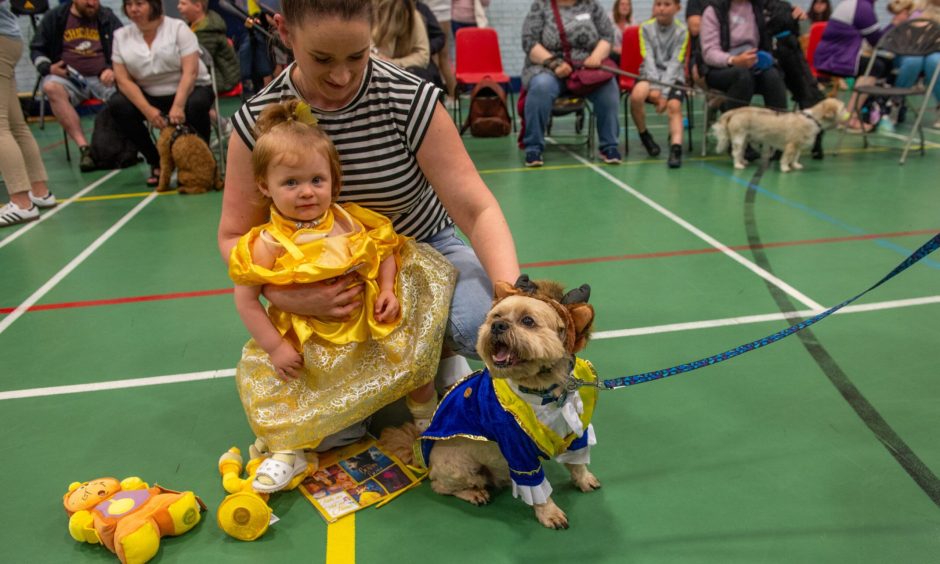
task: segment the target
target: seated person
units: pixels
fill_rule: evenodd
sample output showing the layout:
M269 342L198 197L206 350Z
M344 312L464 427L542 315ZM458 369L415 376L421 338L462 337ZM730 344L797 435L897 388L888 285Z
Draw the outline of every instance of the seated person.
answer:
M430 82L432 77L429 71L430 57L430 46L425 21L417 10L413 0L374 0L373 5L372 38L373 57L388 61Z
M632 4L631 0L614 0L611 10L611 17L613 21L615 33L610 55L619 65L622 51L623 34L625 29L633 24L632 17Z
M427 70L430 77L430 81L440 88L446 91L446 86L440 68L435 61L440 61L442 53L446 45L446 34L429 6L421 2L416 2L415 7L421 15L424 21L429 43L430 59Z
M812 23L825 22L829 20L832 13L832 8L830 0L812 0L811 3L808 18Z
M199 57L199 46L196 36L182 20L164 16L161 0L123 0L123 9L131 24L120 29L114 36L113 61L118 90L108 103L122 132L141 152L151 169L146 185L155 187L159 181L159 155L143 120L160 130L168 125L187 123L208 143L210 134L209 110L214 99L209 73Z
M91 157L89 144L82 130L79 117L74 106L94 97L106 102L116 90L111 58L113 32L123 25L109 8L101 7L98 0L74 0L70 3L65 2L49 10L43 18L30 45L32 60L42 78L42 90L48 98L53 113L65 131L79 146L81 156L79 168L83 171L95 170L95 164ZM69 67L78 73L70 74Z
M912 87L922 73L925 78L925 87L940 63L940 52L934 52L926 56L897 56L896 64L898 68L898 74L894 86L903 87ZM925 0L915 4L915 9L910 16L914 18L925 18L940 23L940 0ZM940 79L934 85L932 92L934 101L940 104ZM940 116L933 125L934 128L940 128Z
M684 85L684 69L688 38L687 27L674 18L680 9L679 0L654 0L652 18L640 25L640 49L643 59L639 73L641 78L635 84L630 94L631 113L642 143L651 157L659 156L660 149L646 128L645 103L655 104L657 113L666 112L668 116L670 141L669 168L679 168L681 164L683 125L681 111L684 94L682 89L665 87L662 83Z
M568 92L566 80L574 70L572 63L581 62L586 68L598 68L609 54L614 35L614 25L602 6L593 0L556 0L558 9L569 47L564 46L560 36L552 3L548 0L535 0L523 23L522 42L526 56L521 79L526 93L523 112L525 129L521 140L525 153L525 167L542 167L546 130L555 100ZM610 79L585 96L592 102L597 120L597 131L601 159L608 164L619 164L623 160L618 149L619 131L618 109L619 101L619 88L612 74Z
M756 92L761 94L767 107L784 111L787 106L786 89L780 72L774 65L766 66L758 64L758 51L762 51L769 55L772 50L772 39L765 27L762 0L712 0L704 10L700 24L700 37L706 84L727 94L728 98L723 101L721 107L725 111L747 105Z
M236 87L240 81L241 72L237 54L226 36L226 23L219 14L208 8L208 0L179 0L177 8L183 19L190 25L190 29L195 33L200 48L211 57L213 65L217 88L219 92L227 92Z
M850 2L842 2L834 9L816 49L814 57L814 65L818 71L838 77L854 77L867 68L869 57L861 57L863 39L871 45L875 45L889 28L907 18L907 10L895 15L891 24L883 28L879 27L874 8L874 0L857 0ZM886 77L891 73L892 61L884 57L878 56L875 61L870 76L860 77L855 84L862 86L875 84L877 79ZM856 100L857 96L854 91L847 105L853 113L864 104L865 95ZM847 126L852 130L860 130L863 126L855 114ZM865 130L870 129L872 125L865 125Z

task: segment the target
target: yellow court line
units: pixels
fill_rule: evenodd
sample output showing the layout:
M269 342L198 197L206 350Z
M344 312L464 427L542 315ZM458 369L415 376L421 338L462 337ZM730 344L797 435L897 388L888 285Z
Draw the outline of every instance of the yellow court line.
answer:
M140 198L149 196L153 191L148 191L146 192L140 192L119 194L95 196L85 197L74 200L76 202L85 202L106 200L110 200L132 198ZM170 190L172 191L161 192L156 195L160 196L165 195L177 194L177 190Z
M341 518L337 522L329 524L327 528L327 540L325 564L355 564L355 512Z

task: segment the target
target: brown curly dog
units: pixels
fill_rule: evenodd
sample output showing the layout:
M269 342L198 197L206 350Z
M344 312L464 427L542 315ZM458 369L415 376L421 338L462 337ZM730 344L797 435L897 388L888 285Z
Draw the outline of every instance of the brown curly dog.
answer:
M170 190L170 180L173 170L178 168L178 192L184 194L197 194L212 190L221 190L223 186L221 175L211 150L202 138L188 125L176 125L163 128L157 143L157 147L160 157L160 176L156 191L161 192Z

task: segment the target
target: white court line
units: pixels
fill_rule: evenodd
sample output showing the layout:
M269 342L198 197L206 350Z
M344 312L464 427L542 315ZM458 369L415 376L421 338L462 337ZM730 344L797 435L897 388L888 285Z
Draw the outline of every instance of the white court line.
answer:
M39 220L29 223L4 239L0 240L0 247L1 249L41 223L47 220L72 203L114 176L120 172L120 168L109 173L86 187L71 197L61 201L54 209L42 212Z
M6 329L60 282L128 222L157 196L157 192L152 192L99 237L90 245L31 295L12 312L0 321L0 334L2 334Z
M901 140L906 142L909 137L895 132L879 131L874 134ZM919 138L915 131L915 134L911 144L910 151L919 151L920 143ZM940 147L940 145L933 142L925 134L925 148L934 149Z
M82 384L37 388L0 392L0 401L4 400L19 399L100 391L189 382L233 377L236 369L222 369L218 370L132 379L128 379ZM744 325L781 320L791 317L812 315L813 311L802 311L791 314L778 313L665 325L593 333L591 339L596 340L704 329L734 325ZM833 315L858 313L940 303L940 295L919 298L889 301L847 306Z
M796 300L818 313L827 309L774 275L750 261L724 244L670 211L615 177L597 165L566 149L565 150L572 156L625 191L718 250L751 271L780 289ZM548 138L554 144L558 144L553 140Z

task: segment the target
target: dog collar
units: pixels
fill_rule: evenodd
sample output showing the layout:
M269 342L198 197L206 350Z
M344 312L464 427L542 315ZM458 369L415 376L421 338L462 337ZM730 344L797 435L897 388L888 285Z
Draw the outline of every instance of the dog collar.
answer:
M567 397L567 389L562 390L561 394L556 397L553 392L561 386L557 383L546 389L535 389L529 388L519 385L518 390L522 393L539 396L542 400L542 405L545 405L549 403L555 403L559 405L563 404Z
M822 130L823 128L822 124L808 111L810 110L804 110L800 113L811 120Z

